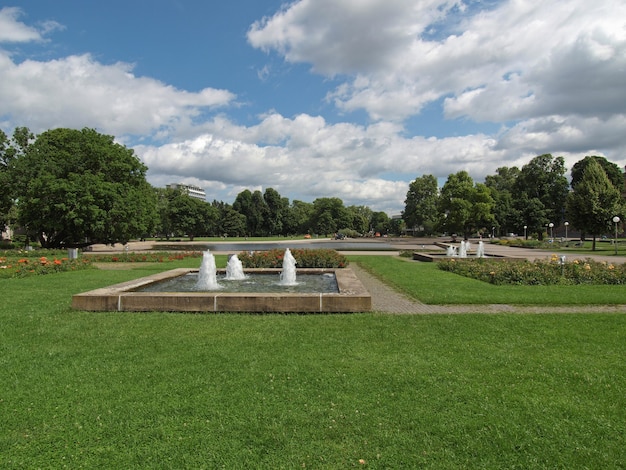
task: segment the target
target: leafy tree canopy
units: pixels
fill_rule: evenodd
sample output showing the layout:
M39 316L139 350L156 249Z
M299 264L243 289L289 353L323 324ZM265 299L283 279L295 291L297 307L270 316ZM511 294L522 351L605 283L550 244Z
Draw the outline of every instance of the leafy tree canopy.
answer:
M37 237L43 247L68 247L83 246L95 243L122 243L151 231L156 222L156 200L155 193L145 179L146 168L134 154L132 150L114 142L113 136L100 134L92 129L77 130L60 128L43 132L26 149L23 154L12 160L9 171L15 188L19 188L18 211L19 222L33 235Z
M581 230L594 236L593 248L595 251L595 237L608 231L614 216L619 216L623 221L624 215L624 208L620 192L612 183L599 162L593 158L586 162L585 167L568 197L567 204L567 214L574 226Z

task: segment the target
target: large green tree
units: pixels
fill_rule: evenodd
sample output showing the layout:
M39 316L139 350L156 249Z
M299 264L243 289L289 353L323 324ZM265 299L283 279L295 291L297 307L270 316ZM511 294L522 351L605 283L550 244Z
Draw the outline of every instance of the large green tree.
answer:
M0 189L0 224L1 228L13 221L11 216L14 203L18 195L17 190L21 187L14 180L13 176L10 172L11 165L13 164L14 160L24 154L34 137L34 136L27 127L19 127L15 129L12 138L8 137L4 131L0 130Z
M573 188L582 178L585 169L590 162L594 161L599 164L606 174L608 178L613 185L620 193L624 193L625 187L624 175L620 167L616 164L608 161L605 157L597 156L586 156L581 160L574 164L571 170L571 187Z
M266 213L263 226L265 232L269 235L280 235L284 234L284 221L289 205L288 199L284 198L273 188L267 188L263 194L263 198L266 206Z
M427 234L432 234L438 213L437 208L439 197L437 179L432 175L425 175L415 179L409 186L405 201L405 208L403 214L403 218L408 228L412 228L415 234L416 229Z
M286 217L286 227L285 225L286 234L299 234L308 233L312 230L311 225L312 221L311 219L314 208L312 203L310 203L298 200L294 200L288 209L288 214Z
M569 190L569 184L565 175L566 171L563 157L554 157L550 154L544 154L534 158L527 164L523 166L515 182L513 192L515 200L514 206L521 214L527 210L526 205L530 200L534 207L542 206L543 218L539 226L529 221L524 221L524 225L537 231L538 235L542 237L543 231L540 227L550 223L557 225L563 220L566 200Z
M313 201L312 228L316 233L327 235L334 233L343 228L351 228L352 224L352 217L340 198L318 198Z
M153 229L157 218L155 193L145 178L147 168L134 154L133 150L114 142L114 137L101 134L92 129L79 130L60 128L43 132L27 148L24 153L11 161L9 171L16 188L19 223L45 247L77 247L97 243L124 243L132 238L144 235Z
M439 213L443 215L440 221L441 227L449 233L458 233L467 238L474 233L491 226L494 220L493 215L493 208L494 202L487 187L481 183L475 185L472 179L466 171L461 171L450 175L442 188L439 200Z
M520 216L519 209L515 208L514 185L521 171L516 167L501 167L496 170L496 174L486 176L485 181L485 185L489 188L491 195L494 200L494 207L493 211L495 220L494 225L498 233L521 232L525 223Z
M596 237L610 230L613 216L619 216L623 221L624 215L624 207L620 192L613 184L600 164L594 159L589 159L582 174L573 187L573 191L569 194L567 202L567 214L572 224L583 232L593 235L593 250L596 250Z
M170 202L169 207L169 215L174 232L179 234L188 236L192 241L197 236L213 234L217 227L218 209L206 202L200 199L194 198L183 192L179 192Z

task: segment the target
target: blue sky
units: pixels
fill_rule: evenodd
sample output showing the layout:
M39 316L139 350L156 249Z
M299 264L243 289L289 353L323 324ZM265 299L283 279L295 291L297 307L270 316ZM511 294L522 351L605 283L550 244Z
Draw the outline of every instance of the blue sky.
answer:
M186 0L111 0L106 2L25 0L0 3L0 127L9 135L16 126L26 126L37 133L56 127L93 127L132 148L149 167L148 179L155 187L178 181L205 187L208 199L232 203L239 191L273 188L285 197L311 202L318 197L340 197L346 205L364 205L394 215L402 211L409 182L424 174L433 174L442 182L451 173L466 169L477 182L501 166L522 166L535 156L545 153L564 156L569 167L587 155L602 155L624 167L626 161L626 6L622 0L473 1L443 0L300 0L288 2L269 0L196 1Z

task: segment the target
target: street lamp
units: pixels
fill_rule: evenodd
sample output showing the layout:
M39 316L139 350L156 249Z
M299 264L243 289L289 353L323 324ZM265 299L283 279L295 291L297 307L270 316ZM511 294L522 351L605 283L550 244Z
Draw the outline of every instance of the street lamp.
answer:
M567 244L568 234L568 230L569 222L565 221L567 222L564 222L565 230L565 241Z
M553 231L554 223L549 223L550 233L550 237L553 241Z
M523 226L524 230L524 238L526 241L527 237L527 227L528 229L527 225L525 225Z
M613 219L612 219L615 225L615 236L614 241L615 251L615 255L617 255L617 237L618 223L620 222L620 218L618 216L614 216Z

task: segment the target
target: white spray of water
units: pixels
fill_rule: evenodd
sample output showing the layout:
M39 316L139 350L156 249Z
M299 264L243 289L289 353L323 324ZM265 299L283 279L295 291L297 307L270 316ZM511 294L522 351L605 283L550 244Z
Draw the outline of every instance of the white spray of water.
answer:
M297 263L288 247L285 251L282 265L283 269L280 275L280 285L296 285L296 265Z
M242 280L247 278L244 272L242 262L235 253L229 259L226 268L226 273L225 280Z
M196 284L196 290L213 290L220 289L222 286L218 284L217 280L215 259L213 254L208 250L203 253L203 258L198 275L198 280Z

